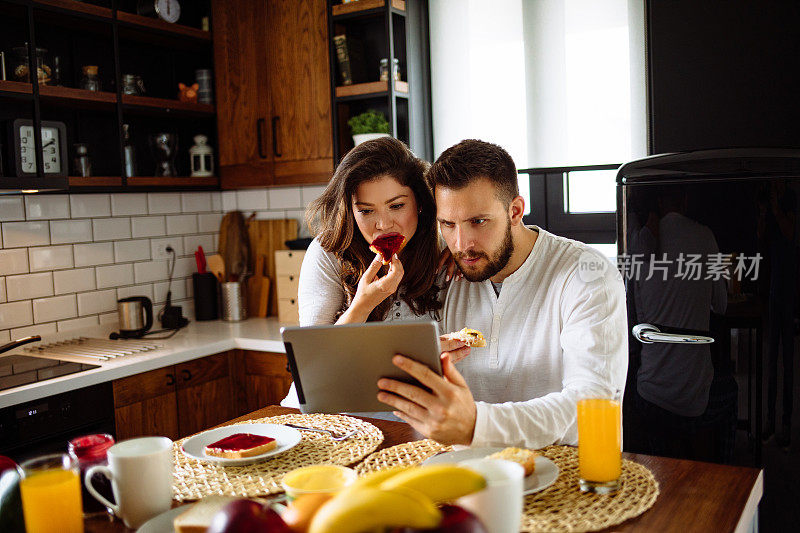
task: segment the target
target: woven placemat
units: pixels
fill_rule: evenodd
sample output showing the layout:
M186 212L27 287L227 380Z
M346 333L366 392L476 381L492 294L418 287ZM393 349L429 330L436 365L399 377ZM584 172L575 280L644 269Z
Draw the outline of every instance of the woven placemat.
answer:
M302 440L296 447L262 462L236 467L224 467L208 462L195 460L184 455L180 449L186 438L175 442L173 451L175 463L173 491L177 501L196 500L214 494L248 497L263 496L284 491L280 484L284 474L296 468L318 464L334 464L347 466L359 461L372 452L382 443L384 438L381 430L366 421L343 415L307 414L289 414L252 420L238 424L255 423L265 423L276 424L291 423L319 429L327 429L339 434L358 429L360 433L344 441L333 441L328 435L301 430Z
M550 446L538 451L544 456L552 460L559 468L559 476L555 483L543 491L526 496L521 525L522 532L565 532L594 531L617 525L646 511L654 504L659 493L659 487L651 472L645 466L623 459L622 470L622 488L614 495L597 495L580 492L579 483L577 448L565 446ZM452 449L431 440L422 440L397 445L374 453L365 458L356 468L359 475L395 466L410 466L419 464L432 455Z

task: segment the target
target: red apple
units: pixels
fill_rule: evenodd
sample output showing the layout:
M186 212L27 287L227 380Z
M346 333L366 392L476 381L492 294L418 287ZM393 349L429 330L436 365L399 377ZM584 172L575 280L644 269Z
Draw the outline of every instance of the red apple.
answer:
M289 528L275 511L268 507L251 500L243 499L233 501L227 504L214 516L206 533L292 533Z
M455 505L445 504L440 506L443 516L442 522L437 528L429 529L404 528L399 530L399 533L488 533L480 520L472 513L462 507Z

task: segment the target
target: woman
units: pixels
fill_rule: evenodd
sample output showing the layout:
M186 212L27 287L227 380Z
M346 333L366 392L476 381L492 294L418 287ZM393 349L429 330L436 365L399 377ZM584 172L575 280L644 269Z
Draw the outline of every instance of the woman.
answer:
M301 326L389 320L438 320L442 305L439 299L440 288L436 283L439 266L439 251L434 199L424 180L427 163L419 159L400 141L387 137L362 143L350 151L342 160L322 195L309 206L305 218L316 237L305 254L299 281L299 317ZM369 250L370 243L378 236L395 232L404 235L406 244L385 268L380 257ZM293 385L282 405L298 407Z

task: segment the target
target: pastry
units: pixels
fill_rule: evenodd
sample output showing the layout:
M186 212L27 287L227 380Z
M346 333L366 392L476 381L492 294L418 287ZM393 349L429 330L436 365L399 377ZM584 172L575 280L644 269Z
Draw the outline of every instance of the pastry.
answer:
M532 474L535 470L535 459L538 454L532 450L521 448L509 447L488 456L487 458L508 460L520 464L525 469L525 476Z
M173 523L173 527L176 533L205 533L211 522L215 514L220 510L228 503L237 499L237 498L229 496L213 495L202 499L174 518Z
M458 340L464 342L467 346L474 347L486 347L486 342L484 336L480 331L464 327L462 330L443 335L444 338L452 340Z

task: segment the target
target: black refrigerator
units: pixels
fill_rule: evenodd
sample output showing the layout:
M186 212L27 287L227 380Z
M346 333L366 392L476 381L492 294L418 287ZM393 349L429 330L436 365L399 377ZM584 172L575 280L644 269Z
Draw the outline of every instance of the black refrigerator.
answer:
M617 203L618 265L626 285L629 327L629 366L624 405L624 449L628 451L727 463L732 461L737 434L744 437L755 464L761 464L762 440L773 438L789 451L794 403L793 365L798 305L798 267L797 204L800 191L800 149L746 149L738 148L656 155L622 165L617 174Z

